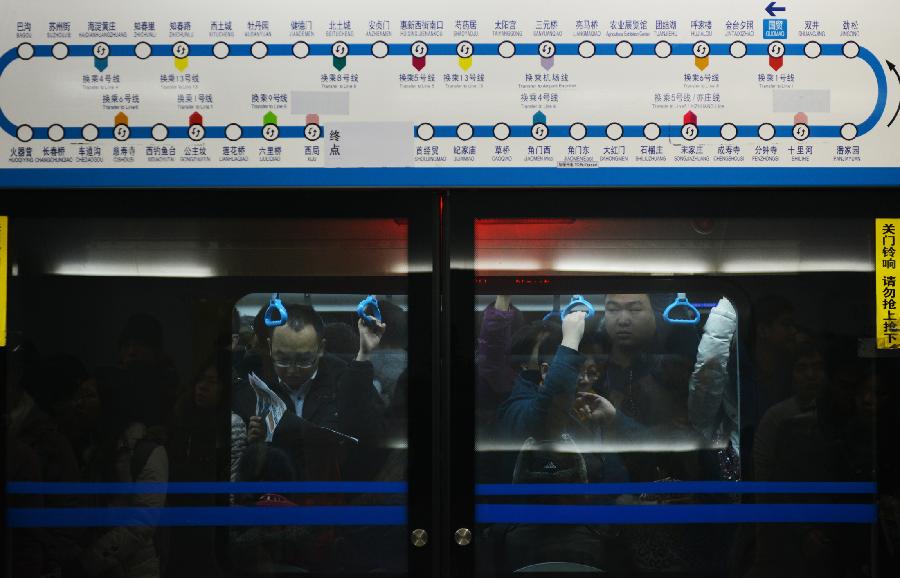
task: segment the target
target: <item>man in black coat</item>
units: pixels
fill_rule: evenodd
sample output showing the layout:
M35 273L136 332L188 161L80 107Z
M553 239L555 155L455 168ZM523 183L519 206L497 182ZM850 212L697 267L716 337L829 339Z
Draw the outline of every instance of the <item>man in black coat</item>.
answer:
M366 322L359 320L359 350L354 360L347 364L336 356L326 353L326 341L323 336L324 322L311 306L288 305L286 324L268 329L268 355L263 364L263 375L258 376L286 403L287 409L274 431L272 444L286 451L293 459L296 479L318 480L341 479L371 479L378 467L379 446L384 432L384 410L382 401L373 384L373 368L368 356L379 344L386 326L372 318ZM266 425L261 416L256 416L256 396L246 376L240 376L235 385L232 402L233 409L248 425L248 443L260 442L266 438Z

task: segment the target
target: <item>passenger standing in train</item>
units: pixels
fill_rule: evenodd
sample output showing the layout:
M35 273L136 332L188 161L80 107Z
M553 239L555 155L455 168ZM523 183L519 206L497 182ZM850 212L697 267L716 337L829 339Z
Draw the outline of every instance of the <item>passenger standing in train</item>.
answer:
M223 394L231 378L231 350L219 342L215 352L203 360L193 380L193 387L179 398L167 429L168 433L166 446L170 460L171 480L177 482L212 482L224 477L224 464L229 440L225 425L228 413ZM212 527L171 527L169 541L169 560L165 574L168 578L192 577L202 573L211 578L222 575L215 554L215 531ZM171 494L168 501L168 506L216 506L216 495Z
M167 553L167 533L157 526L157 511L165 506L167 497L165 490L157 489L153 492L139 492L131 494L117 494L102 498L102 506L113 508L140 508L145 514L138 524L98 528L91 533L91 544L85 549L81 562L89 577L112 575L128 578L160 578ZM123 483L151 483L157 488L164 488L169 479L169 460L165 445L165 428L159 425L149 426L142 422L143 409L119 397L103 403L102 420L104 429L109 432L97 453L95 476L91 481Z
M648 294L611 294L606 296L604 326L611 343L610 360L606 375L606 386L610 391L610 401L628 416L645 426L655 426L666 422L674 409L670 397L653 376L654 365L658 360L654 347L660 322Z
M12 343L11 371L6 384L6 440L8 477L10 481L39 482L80 482L78 462L66 435L47 411L61 410L48 393L50 383L58 390L67 391L70 397L77 387L81 373L59 370L60 363L41 359L36 349L28 343ZM13 567L27 577L77 570L83 545L78 529L62 528L12 529L10 536L15 548L11 550ZM84 504L78 496L48 495L36 498L40 503L26 502L20 497L11 498L10 504L63 508L77 507Z
M794 306L790 301L780 295L769 295L758 300L752 307L751 344L752 349L750 355L744 356L750 362L743 365L742 380L750 401L747 407L742 408L742 428L747 427L754 428L767 410L775 404L791 396L792 370L793 359L798 340L798 330L794 315Z
M817 477L811 472L798 472L796 468L802 468L804 463L808 463L809 455L800 462L778 458L786 451L797 451L796 444L801 440L785 438L793 425L800 425L797 419L805 415L816 424L813 430L818 430L816 410L818 397L824 393L828 383L824 356L818 347L811 345L804 345L799 348L793 365L792 380L794 395L787 399L774 405L765 413L756 432L754 448L755 479L762 481L783 481L789 478L827 479ZM783 467L789 467L791 471L784 471Z
M117 362L115 366L97 368L96 373L102 395L115 404L132 404L141 410L140 421L148 426L163 425L173 408L178 393L179 381L174 365L164 349L163 330L159 321L152 314L140 313L130 316L118 339Z
M513 339L523 324L522 314L512 303L511 295L499 295L483 311L476 349L476 370L477 412L479 425L483 427L491 421L498 407L509 395L513 387L516 376L521 369L511 357L520 352L512 353Z
M509 397L499 406L497 414L497 431L504 440L515 443L523 443L528 437L540 441L559 439L564 434L568 434L578 443L591 444L599 439L595 436L598 426L611 426L619 423L616 410L608 400L596 394L578 391L579 376L582 370L584 360L578 349L585 331L585 311L571 312L563 319L561 329L554 332L555 324L548 324L547 329L552 332L545 335L538 334L539 341L534 346L537 351L537 370L524 370L517 376L515 386Z
M387 327L385 330L378 348L373 351L369 356L373 366L374 378L374 383L386 406L390 405L394 397L398 379L408 366L407 351L408 340L407 329L407 313L399 305L385 299L380 301L382 320Z
M387 325L370 318L370 323L359 320L359 350L353 362L346 364L326 351L327 344L323 336L324 322L311 306L289 304L287 324L269 329L269 350L262 378L287 406L287 411L273 433L272 444L281 446L293 457L298 474L304 479L370 479L378 468L377 453L372 451L381 442L384 430L384 406L373 384L373 369L368 357L378 346ZM255 395L248 383L239 384L233 404L235 410L248 424L248 444L266 439L266 427L261 416L255 416Z
M823 351L815 344L805 343L798 346L792 369L793 396L772 406L763 416L756 433L753 451L756 481L832 481L838 478L840 448L827 434L827 430L818 411L820 397L827 392L829 381ZM829 525L808 523L789 525L758 525L756 531L756 544L754 564L748 576L837 576L840 563L838 552L833 548L834 528ZM792 496L790 502L809 500L811 498ZM777 502L783 499L776 496L767 498L767 502Z

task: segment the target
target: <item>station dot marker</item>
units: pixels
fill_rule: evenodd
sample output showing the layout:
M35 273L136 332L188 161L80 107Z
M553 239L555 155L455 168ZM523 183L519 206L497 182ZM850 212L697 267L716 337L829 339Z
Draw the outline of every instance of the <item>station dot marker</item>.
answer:
M385 58L389 53L389 46L386 42L382 41L378 41L373 43L371 49L372 56L379 59Z
M104 42L99 42L93 45L92 53L95 58L102 59L108 58L110 54L110 49L108 44Z
M692 141L696 139L699 133L698 127L694 124L684 124L681 129L681 135L684 139L688 141Z
M177 58L182 59L188 57L190 52L190 48L188 44L184 41L180 41L173 44L172 49L172 55Z
M263 138L267 141L272 141L276 140L279 136L279 129L277 125L269 123L263 126L261 131Z
M434 128L431 124L427 123L423 123L417 126L416 132L417 136L420 140L426 141L431 140L434 136Z
M188 135L191 140L195 141L199 141L203 139L205 135L205 128L200 124L194 124L189 126L188 131Z
M536 140L541 141L545 139L549 134L549 130L546 124L542 123L535 123L531 129L531 136Z
M62 140L64 136L64 127L58 124L54 124L48 127L48 137L51 141L58 142Z
M543 58L550 58L554 57L556 52L556 46L552 41L546 40L540 43L538 47L538 54Z
M474 130L471 124L467 123L462 123L457 126L456 133L458 139L465 141L471 139L474 133Z
M119 124L114 127L113 133L114 138L118 141L123 141L127 140L130 136L130 129L128 125L124 124Z
M606 135L609 139L614 141L618 140L623 137L624 131L622 125L618 123L610 123L606 129Z
M739 59L744 57L747 53L747 48L746 44L740 41L735 41L730 45L729 50L730 55L734 58Z
M308 56L310 51L309 46L306 42L300 41L294 43L292 47L292 53L295 58L302 59Z
M345 58L349 53L349 47L346 42L340 41L336 41L332 46L332 55L337 58Z
M703 41L697 41L693 46L692 51L695 57L700 58L704 58L710 56L710 49L709 44Z
M168 136L168 127L161 123L156 123L151 129L151 134L152 138L156 141L161 141L165 140ZM227 135L227 128L226 133Z
M859 45L856 42L850 41L843 45L842 50L843 55L847 58L851 59L855 58L859 55L860 49Z
M252 44L251 49L251 54L254 58L258 59L262 59L266 57L268 53L268 47L265 42L257 41Z
M32 44L26 42L19 44L17 50L17 57L23 60L27 60L31 59L34 55L34 48Z
M758 128L758 137L764 141L772 140L775 136L776 132L775 128L772 124L768 123L763 123Z
M734 124L730 123L724 123L720 128L720 135L723 140L730 141L734 140L738 135L738 129Z
M99 135L99 130L97 126L93 124L87 124L82 127L81 135L83 139L89 142L93 141L97 139Z
M223 59L227 58L230 54L230 46L226 42L221 41L214 43L213 50L213 54L215 58L219 59Z
M804 123L795 124L792 130L792 136L798 141L805 141L809 137L810 133L809 127Z
M51 53L54 58L58 60L63 60L68 56L69 52L69 48L66 44L61 42L57 42L52 46Z
M307 140L312 141L318 140L321 136L321 128L318 124L314 123L310 123L305 126L304 131L304 136Z
M858 135L858 129L856 125L851 123L847 123L841 126L840 132L841 136L844 140L851 141L855 139Z
M633 48L631 43L623 40L618 43L615 48L616 54L619 58L629 58L633 53Z
M411 45L410 50L411 55L417 58L422 58L427 56L428 52L428 46L426 42L420 41L416 41Z
M668 58L672 52L672 48L670 43L666 41L660 41L655 45L654 50L655 55L660 58Z
M502 141L507 139L510 135L510 129L508 125L504 123L497 123L493 128L493 135L495 139Z
M585 138L587 133L587 127L582 123L575 123L570 126L569 131L569 137L575 140L579 141Z
M146 42L140 42L135 45L134 50L134 55L139 59L144 60L150 57L152 53L152 48L150 44Z
M811 41L804 45L804 53L808 58L813 59L818 58L821 54L822 51L821 46L818 42Z
M498 54L503 58L510 58L514 56L516 52L516 48L514 43L510 41L502 41L498 46Z
M778 41L774 41L768 45L768 55L773 58L782 58L785 54L785 48L784 44Z
M643 133L645 138L652 141L658 139L661 134L661 130L659 125L655 123L647 123L643 129Z
M22 142L29 142L33 137L33 131L32 127L26 124L17 126L16 138Z
M578 51L579 55L583 58L590 58L594 56L596 52L596 47L594 43L590 41L582 41L578 47Z
M474 47L471 42L467 41L462 41L457 44L456 51L458 58L470 58L474 53Z
M228 140L233 142L239 140L242 136L243 131L241 126L235 123L231 123L225 127L225 135Z

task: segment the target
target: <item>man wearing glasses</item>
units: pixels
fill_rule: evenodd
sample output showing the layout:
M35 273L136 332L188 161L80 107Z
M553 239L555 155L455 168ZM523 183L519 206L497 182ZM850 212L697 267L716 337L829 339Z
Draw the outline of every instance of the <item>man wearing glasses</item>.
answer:
M286 412L275 428L272 444L283 449L294 458L297 479L365 479L371 475L365 457L378 443L383 432L383 404L373 384L373 369L369 356L378 346L387 326L373 318L359 321L359 350L354 360L347 364L336 356L327 353L323 321L313 308L305 305L287 305L287 323L268 330L268 360L264 360L261 378L286 404ZM251 388L240 383L233 404L248 424L248 444L266 439L266 424L263 416L256 416Z

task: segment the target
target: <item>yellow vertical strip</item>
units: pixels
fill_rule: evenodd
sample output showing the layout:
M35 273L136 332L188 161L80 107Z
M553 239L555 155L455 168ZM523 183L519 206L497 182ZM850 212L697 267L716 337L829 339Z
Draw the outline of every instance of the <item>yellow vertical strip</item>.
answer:
M0 216L0 347L6 347L7 298L8 250L8 217L4 216Z
M898 279L900 275L898 271L898 252L900 245L897 238L900 227L900 218L893 219L875 219L875 250L876 292L875 296L876 306L876 343L878 349L900 349L900 309L897 295Z

